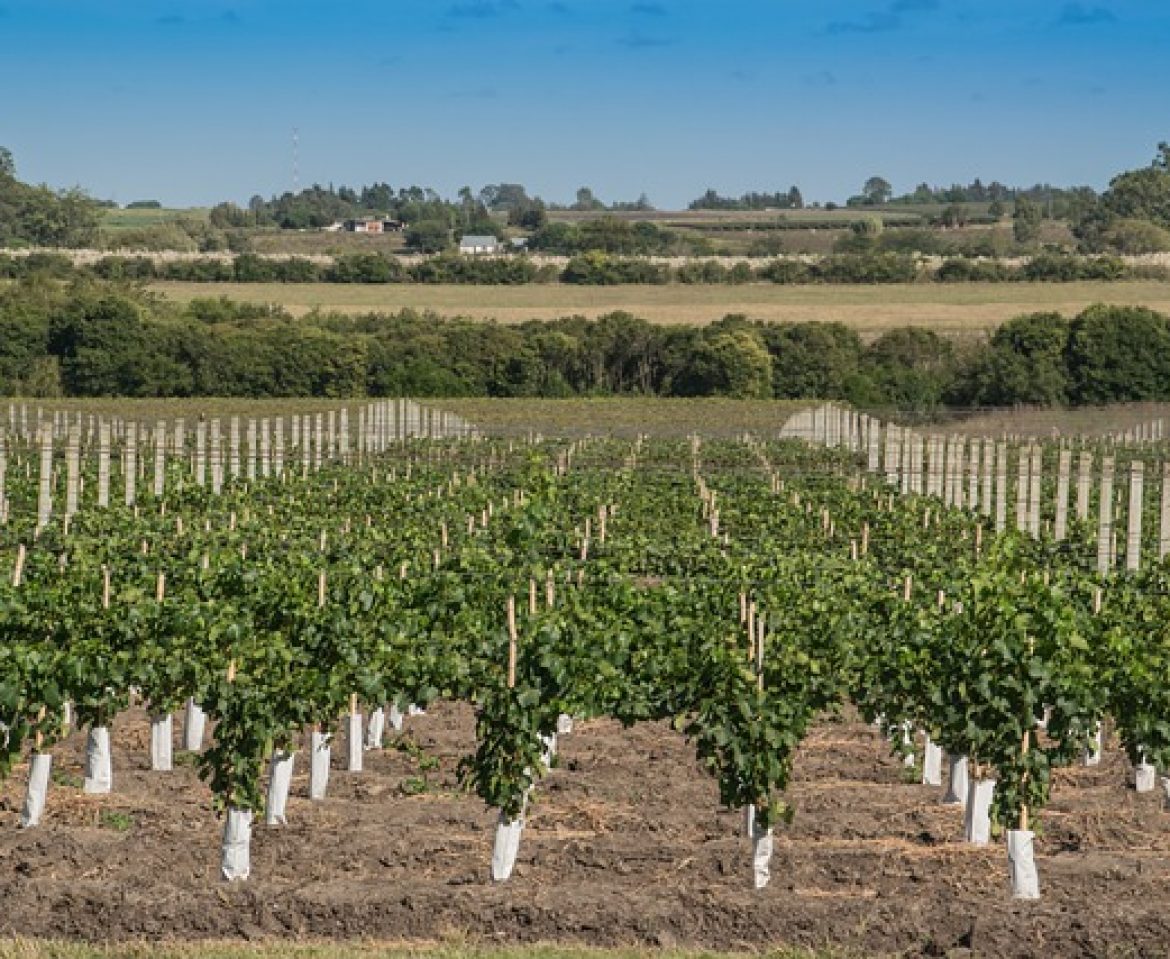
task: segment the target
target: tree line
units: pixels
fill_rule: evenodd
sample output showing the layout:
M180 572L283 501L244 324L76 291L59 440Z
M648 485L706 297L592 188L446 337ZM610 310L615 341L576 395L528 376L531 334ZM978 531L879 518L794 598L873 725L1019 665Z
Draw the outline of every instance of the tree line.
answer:
M52 247L77 247L91 243L97 234L100 206L78 189L56 191L44 186L34 186L18 180L14 158L9 150L0 146L0 247L28 244Z
M1007 323L984 343L958 343L921 328L896 328L865 344L855 331L839 323L769 323L734 314L707 326L658 326L623 312L591 320L578 316L505 325L412 311L354 316L317 312L295 319L280 309L207 297L181 307L123 285L84 279L65 286L39 277L15 283L0 294L0 394L47 396L243 396L247 397L522 396L634 395L838 399L863 407L933 412L949 407L1027 404L1074 405L1170 399L1170 317L1144 308L1096 306L1072 318L1047 313L1024 316Z
M918 283L1115 281L1131 279L1170 280L1170 267L1103 256L1041 254L1019 263L964 257L948 257L932 263L908 254L885 252L828 255L815 259L777 258L757 263L694 259L676 265L646 258L590 252L570 257L562 267L524 256L481 257L444 254L414 262L369 252L341 254L325 262L302 257L276 258L247 253L228 258L200 258L161 260L145 256L105 256L91 263L75 265L67 255L50 253L0 257L0 279L17 279L40 275L56 279L91 278L126 281L277 283L516 285L547 283L600 286L630 284L734 285L763 282L786 285L832 284L865 285Z

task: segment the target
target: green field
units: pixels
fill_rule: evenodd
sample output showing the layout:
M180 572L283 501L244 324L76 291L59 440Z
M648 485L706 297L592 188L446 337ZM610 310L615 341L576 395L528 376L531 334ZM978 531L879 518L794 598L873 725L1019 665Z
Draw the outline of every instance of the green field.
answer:
M633 436L643 433L660 436L698 434L706 435L751 433L774 434L795 411L810 404L798 401L740 400L721 398L688 399L638 397L637 398L509 399L487 398L445 399L430 401L438 408L456 413L485 432L495 434L525 434L531 431L551 435L612 434Z
M731 313L743 313L755 319L778 321L840 321L871 337L895 327L917 326L952 335L979 335L1022 313L1057 310L1070 316L1097 302L1146 306L1170 313L1170 283L1150 281L1123 282L914 284L873 286L781 286L761 283L742 286L634 285L607 287L538 284L519 286L180 283L162 282L151 284L153 290L183 303L195 298L224 296L242 301L279 304L297 316L316 308L349 313L392 312L407 308L512 323L578 314L593 317L621 310L658 324L706 324Z
M102 212L101 227L106 230L115 231L145 228L180 219L207 220L208 208L164 208L155 209L142 208L138 209L109 209Z

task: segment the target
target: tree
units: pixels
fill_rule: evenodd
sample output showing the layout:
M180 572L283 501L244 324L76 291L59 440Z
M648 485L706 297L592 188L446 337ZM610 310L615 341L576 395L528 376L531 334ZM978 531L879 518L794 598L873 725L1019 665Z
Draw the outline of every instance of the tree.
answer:
M939 222L943 227L950 228L957 228L966 225L967 221L967 216L966 209L960 204L956 203L952 203L945 207L939 216Z
M876 216L867 216L859 220L854 221L850 224L850 228L853 234L857 236L873 238L881 235L884 229L884 224L880 217Z
M1170 325L1165 315L1140 307L1096 305L1085 310L1072 321L1067 356L1070 381L1070 400L1075 404L1105 405L1110 403L1163 400L1170 396Z
M548 220L547 212L543 201L538 198L526 204L509 209L508 220L509 225L534 232L542 230L547 226Z
M15 179L16 175L16 169L13 154L7 148L0 146L0 175Z
M803 209L804 205L804 201L801 192L797 186L793 185L788 192L787 198L789 208L796 209Z
M943 394L953 375L954 363L954 349L952 343L930 330L906 327L889 331L873 342L866 351L863 361L863 368L878 389L885 405L902 411L927 412L941 404Z
M991 201L988 210L988 215L999 221L1004 215L1006 211L1003 202L997 197Z
M1159 144L1157 154L1151 165L1145 168L1120 174L1110 182L1110 187L1101 198L1102 207L1111 215L1123 218L1146 220L1170 229L1170 144L1164 142Z
M514 183L486 184L481 190L479 196L480 201L490 210L509 210L532 203L523 185Z
M888 202L893 193L892 185L885 179L879 176L872 176L865 183L862 190L862 194L865 198L866 202L875 205L879 205Z
M231 202L223 202L213 207L209 213L208 221L211 226L221 229L246 227L255 224L255 214L250 210L243 209Z
M965 405L998 407L1025 404L1049 406L1064 404L1068 398L1068 371L1066 357L1070 334L1070 323L1060 313L1037 313L1018 317L1007 322L995 332L987 350L978 352L956 385L949 400Z
M727 321L704 330L675 388L680 394L697 396L722 395L740 398L769 398L773 395L771 355L755 330L750 328L724 329Z
M804 322L784 325L770 324L763 328L762 335L773 359L773 392L776 398L838 398L846 395L846 386L857 376L863 349L858 333L841 323Z
M424 253L436 253L448 249L451 244L451 232L447 222L440 220L425 220L414 223L407 231L405 238L406 246L412 251Z
M144 374L145 344L144 311L141 305L130 297L97 289L78 289L66 304L49 318L50 352L60 357L63 384L70 395L92 396L141 395Z
M1016 241L1021 244L1031 244L1038 238L1042 214L1041 206L1026 196L1021 195L1016 200L1013 218L1013 234Z
M1100 237L1103 246L1122 254L1142 254L1170 252L1170 229L1147 220L1122 218L1113 220L1106 225Z
M576 200L571 209L579 211L593 211L605 209L605 205L599 200L595 196L591 188L586 186L578 189L576 193Z

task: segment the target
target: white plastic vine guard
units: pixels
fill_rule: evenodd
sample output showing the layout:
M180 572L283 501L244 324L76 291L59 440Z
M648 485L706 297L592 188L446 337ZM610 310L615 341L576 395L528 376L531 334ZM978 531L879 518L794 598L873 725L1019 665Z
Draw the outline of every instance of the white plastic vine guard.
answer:
M1013 898L1021 900L1035 900L1040 898L1038 875L1034 858L1034 832L1027 830L1008 830L1007 835L1007 848Z
M385 732L386 718L385 709L380 706L371 711L367 726L365 744L366 750L379 750L383 748L383 741Z
M151 721L151 768L155 771L169 772L173 770L173 721L170 714L153 717Z
M753 827L751 835L753 846L753 874L754 888L758 890L767 886L770 880L770 864L773 853L773 830L756 828L753 816Z
M942 786L942 763L943 755L941 747L927 736L925 742L922 776L922 784L930 786Z
M1095 734L1092 746L1084 751L1083 756L1083 764L1087 767L1097 766L1101 763L1103 744L1103 732L1102 727L1098 724Z
M232 807L228 810L225 822L221 851L221 873L226 881L243 881L250 877L250 847L252 827L252 811Z
M190 752L199 752L202 748L206 722L206 715L200 706L192 699L188 699L185 710L184 729L184 750Z
M295 752L282 750L274 750L271 761L271 771L265 813L265 823L270 826L287 825L286 809L295 765Z
M325 733L315 730L310 734L310 765L309 796L310 800L325 800L330 772L331 754L330 738Z
M510 821L501 812L496 829L491 862L491 876L494 881L506 881L512 874L517 856L524 823L523 816Z
M965 808L969 790L968 760L966 756L948 756L949 775L947 791L943 798L943 803L947 805L957 805Z
M990 841L991 826L990 819L990 808L993 798L996 781L989 779L971 779L969 783L968 799L965 814L965 837L967 842L977 845L987 845Z
M112 768L109 731L109 727L99 726L89 728L87 739L83 791L88 794L108 794L112 788Z
M361 772L363 768L363 717L360 711L355 711L347 715L347 772Z
M32 828L40 825L46 802L52 763L51 753L38 752L33 754L30 761L30 769L26 795L20 819L21 828Z
M546 770L552 768L552 762L556 755L558 746L557 741L557 734L541 735L543 747L542 756L542 764Z

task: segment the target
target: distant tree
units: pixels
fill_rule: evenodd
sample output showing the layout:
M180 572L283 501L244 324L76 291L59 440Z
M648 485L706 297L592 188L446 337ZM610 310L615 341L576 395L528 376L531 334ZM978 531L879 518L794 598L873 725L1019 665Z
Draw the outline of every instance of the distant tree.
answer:
M0 175L12 178L16 177L16 169L13 155L10 150L0 145Z
M960 405L981 406L1009 406L1024 404L1052 406L1067 403L1069 379L1066 357L1070 334L1070 322L1058 313L1037 313L1017 317L1008 321L993 334L988 348L975 353L953 388L951 400Z
M967 211L964 206L958 203L950 203L940 214L938 223L947 228L955 228L964 226L968 221Z
M952 343L933 331L916 328L898 328L885 333L870 345L864 356L863 369L878 390L883 404L899 410L923 412L936 408L942 401L943 395L953 376L954 350Z
M1123 254L1142 254L1170 252L1170 230L1150 221L1131 219L1114 219L1109 222L1102 232L1101 239L1103 248Z
M585 186L578 189L576 193L576 199L571 208L577 211L595 211L605 209L604 203L597 199L591 188Z
M705 330L692 350L675 386L680 395L722 395L740 398L770 398L773 393L773 378L772 357L757 331L746 326L737 327L724 321Z
M388 213L393 212L395 201L393 190L389 185L383 182L373 184L368 187L363 187L357 201L364 210Z
M209 213L208 221L210 225L219 229L238 228L244 228L255 224L256 216L251 210L246 210L229 201L215 205Z
M1016 241L1021 244L1029 244L1035 242L1038 237L1042 215L1042 210L1040 206L1027 196L1020 196L1016 199L1013 217L1013 234Z
M872 176L865 183L862 190L862 195L868 203L879 205L888 202L893 193L892 185L885 179L879 176Z
M991 201L988 210L988 215L997 220L1001 220L1006 211L1005 206L1001 199L997 198Z
M793 185L788 192L787 198L789 208L794 209L803 209L804 205L804 201L801 192L797 186Z
M1164 400L1170 395L1170 325L1165 315L1140 307L1096 305L1088 308L1072 321L1068 346L1066 353L1070 382L1070 401L1079 404L1103 405L1118 402Z
M517 207L529 205L532 201L523 185L514 183L487 184L480 190L479 199L489 210L510 210Z
M643 191L636 201L618 201L611 204L609 209L613 211L642 212L653 211L655 208L647 194Z
M156 200L138 200L130 202L126 205L126 209L161 209L162 205L160 201Z
M509 211L508 218L509 225L518 227L525 230L536 232L542 230L547 226L548 220L547 212L543 201L538 198L525 205L514 207Z
M423 253L432 253L441 252L451 247L451 231L447 222L442 220L425 220L414 223L406 232L405 240L407 248L413 251Z
M64 304L50 318L50 351L61 359L62 382L68 394L97 396L140 395L143 375L144 308L132 298L103 290L79 290L77 295Z
M850 224L850 228L853 234L857 236L874 238L882 234L884 227L883 221L877 216L868 216L858 220L854 221Z
M1111 181L1109 188L1101 198L1102 207L1111 215L1123 218L1146 220L1170 229L1170 143L1163 142L1158 145L1158 152L1149 167L1120 174Z

